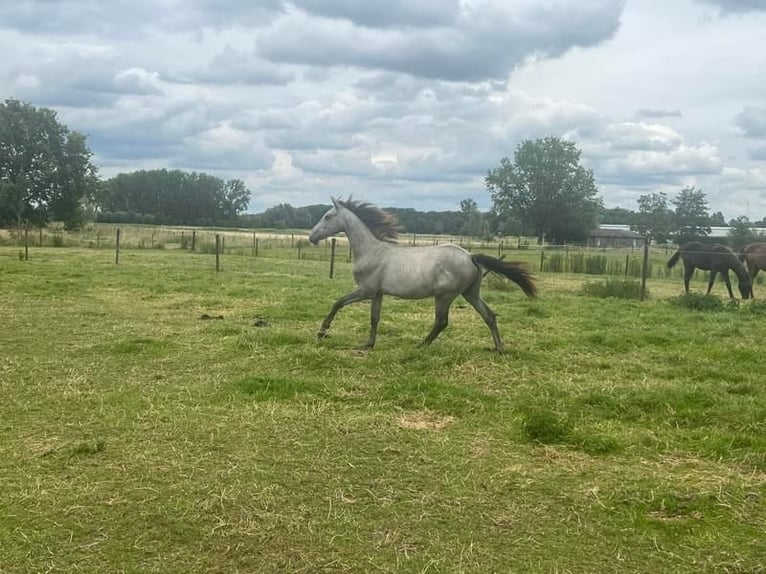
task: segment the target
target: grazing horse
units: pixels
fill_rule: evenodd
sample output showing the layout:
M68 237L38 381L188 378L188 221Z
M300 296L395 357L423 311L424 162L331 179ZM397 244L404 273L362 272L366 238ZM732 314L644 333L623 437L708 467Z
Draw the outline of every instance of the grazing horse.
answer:
M435 301L435 320L432 328L420 345L426 345L432 342L447 325L450 306L458 295L462 295L480 315L490 330L497 352L503 352L503 345L498 331L495 314L480 297L480 288L484 270L503 275L520 286L528 297L536 296L536 288L529 273L521 264L505 262L487 255L471 253L456 245L418 246L404 246L396 243L397 225L393 216L374 206L350 198L346 200L332 199L333 206L324 214L311 231L309 241L313 244L340 232L345 232L353 254L353 275L358 288L338 299L322 322L317 336L324 337L338 311L345 306L358 301L371 300L371 328L365 348L372 348L375 343L383 296L390 295L405 299L418 299L433 297Z
M719 272L723 276L730 298L734 298L728 271L731 269L737 275L739 282L738 286L743 299L750 298L752 290L747 270L734 253L726 246L719 244L704 244L697 242L690 242L681 246L671 257L667 263L667 268L672 268L677 262L680 257L683 261L684 267L684 282L685 292L689 294L689 281L695 269L709 270L709 276L707 294L711 292L716 276Z
M750 296L753 297L753 288L756 276L760 270L766 270L766 243L751 243L742 248L739 259L746 264L750 280L751 288Z

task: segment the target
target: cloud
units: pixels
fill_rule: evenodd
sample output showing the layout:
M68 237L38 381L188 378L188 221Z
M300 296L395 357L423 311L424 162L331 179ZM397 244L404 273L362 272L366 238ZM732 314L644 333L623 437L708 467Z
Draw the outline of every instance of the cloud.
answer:
M742 131L743 135L748 138L753 138L757 139L766 138L766 106L755 106L747 105L735 117L735 122Z
M226 46L224 50L213 57L206 66L184 70L174 69L167 70L163 74L163 79L173 82L184 83L198 83L228 85L286 85L296 78L295 73L290 69L259 58L251 51L237 50L230 46Z
M766 11L766 1L762 0L696 0L697 3L710 5L716 7L721 15L737 14L741 14L758 11Z
M637 110L636 115L639 118L659 119L664 118L670 118L674 117L679 118L683 117L681 111L678 109L665 109L644 108Z
M434 28L399 27L394 29L356 25L355 20L313 16L306 12L292 12L279 17L256 38L257 49L262 56L275 62L321 66L349 66L366 69L388 70L425 78L459 81L474 81L493 78L503 78L529 58L556 57L576 46L594 46L610 38L618 30L623 4L622 0L590 0L575 4L560 2L544 5L531 1L517 2L512 5L488 0L476 0L461 4L459 11L446 10L452 20Z
M430 0L390 0L386 2L357 2L346 0L293 0L294 5L313 15L336 19L344 19L348 20L356 25L374 28L386 28L398 26L415 27L415 28L448 26L452 24L458 16L460 11L460 2L456 0L441 0L437 2Z
M762 145L759 145L748 150L748 157L753 160L760 161L766 161L766 144Z
M64 36L76 34L94 34L119 40L149 34L157 30L186 31L207 28L217 29L247 26L264 26L287 8L282 0L259 0L251 2L236 0L114 0L99 2L88 0L20 0L15 2L0 2L0 21L3 27L30 33L41 33Z

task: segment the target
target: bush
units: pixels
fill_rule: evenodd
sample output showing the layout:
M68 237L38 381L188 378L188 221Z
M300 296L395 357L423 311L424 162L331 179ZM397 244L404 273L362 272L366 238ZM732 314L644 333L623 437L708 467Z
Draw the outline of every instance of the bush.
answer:
M607 257L602 255L595 255L589 256L585 259L585 274L601 275L606 273L608 262Z
M640 282L629 279L622 279L608 278L604 281L600 282L588 282L583 287L584 292L592 296L603 298L611 297L625 299L640 299ZM645 293L645 297L648 297L648 289Z
M583 273L585 269L585 258L583 253L577 253L570 256L570 272L575 273Z
M564 264L565 258L559 253L555 253L548 258L546 262L546 270L550 272L564 272Z
M726 308L721 298L715 295L705 295L697 293L688 293L670 300L672 305L683 308L699 311L721 311Z

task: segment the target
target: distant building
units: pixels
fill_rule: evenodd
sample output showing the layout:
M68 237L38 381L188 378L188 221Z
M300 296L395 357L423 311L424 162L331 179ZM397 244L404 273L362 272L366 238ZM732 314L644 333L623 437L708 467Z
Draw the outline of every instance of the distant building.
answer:
M594 248L631 248L635 249L643 246L644 238L639 234L631 230L628 225L615 225L605 224L591 231L587 238L587 246Z

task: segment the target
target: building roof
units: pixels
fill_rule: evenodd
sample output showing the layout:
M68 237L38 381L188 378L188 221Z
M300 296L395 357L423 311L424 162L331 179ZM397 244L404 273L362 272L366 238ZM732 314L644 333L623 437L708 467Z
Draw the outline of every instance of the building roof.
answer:
M592 230L589 234L590 237L599 238L620 238L639 239L643 237L643 236L629 229L616 228L612 227L607 228L603 227Z

